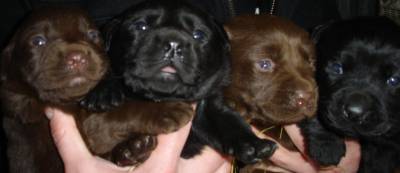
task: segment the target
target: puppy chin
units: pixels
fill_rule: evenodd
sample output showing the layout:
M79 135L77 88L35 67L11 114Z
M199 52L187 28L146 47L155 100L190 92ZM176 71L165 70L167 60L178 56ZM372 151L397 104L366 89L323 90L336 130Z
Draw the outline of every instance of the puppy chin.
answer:
M376 125L373 125L377 123L375 122L371 122L373 123L368 123L364 125L355 125L354 128L360 135L360 136L369 137L375 137L385 135L390 131L391 127L391 126L389 123L385 122L380 123Z
M68 86L71 87L78 87L82 85L86 85L88 81L88 79L84 77L76 77L72 79L68 82Z
M171 95L176 92L179 87L180 89L181 84L176 82L160 80L156 80L158 81L153 81L149 83L148 84L151 93L152 92L163 94L171 94Z
M357 138L367 138L376 137L388 134L390 130L392 125L388 122L383 120L365 121L361 122L355 122L347 120L345 115L340 114L336 113L335 114L331 113L329 113L329 115L325 117L322 117L322 120L326 122L326 125L332 127L337 131L342 134L346 136Z
M76 102L81 100L90 89L91 88L75 88L72 87L68 88L61 88L54 90L49 91L45 91L39 92L39 96L41 100L63 105L72 103L75 104Z
M76 102L83 98L98 82L98 80L92 80L86 77L80 76L62 76L64 78L58 77L52 80L38 80L31 84L34 86L41 100L50 102L63 104L63 102L68 103L72 102ZM42 85L46 83L48 85Z
M175 83L180 82L179 76L175 73L165 72L161 72L155 76L155 79L158 81L170 83Z

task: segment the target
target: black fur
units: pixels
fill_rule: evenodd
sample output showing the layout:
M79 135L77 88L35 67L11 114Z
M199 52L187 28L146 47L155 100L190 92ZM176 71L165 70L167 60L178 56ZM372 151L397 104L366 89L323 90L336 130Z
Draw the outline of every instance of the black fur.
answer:
M362 156L359 173L392 173L399 164L400 148L400 29L395 23L384 17L361 17L355 19L331 23L320 32L317 42L317 82L319 86L320 96L318 108L318 117L319 121L313 120L307 123L302 124L311 156L323 164L336 164L344 153L343 137L351 137L359 140L362 148ZM337 136L331 132L335 132Z
M250 128L240 116L223 105L221 99L221 88L229 84L229 72L230 68L229 55L229 45L227 36L222 27L215 20L205 13L182 1L176 0L150 0L129 9L113 21L106 30L106 44L109 48L108 52L111 59L113 73L94 90L81 104L92 110L106 110L118 105L126 99L139 99L157 101L198 101L202 100L193 123L192 133L183 155L187 158L199 153L204 143L212 146L222 152L235 155L241 160L247 163L254 162L272 154L275 148L275 143L259 139L252 132ZM171 67L177 72L173 73L162 72L167 67Z

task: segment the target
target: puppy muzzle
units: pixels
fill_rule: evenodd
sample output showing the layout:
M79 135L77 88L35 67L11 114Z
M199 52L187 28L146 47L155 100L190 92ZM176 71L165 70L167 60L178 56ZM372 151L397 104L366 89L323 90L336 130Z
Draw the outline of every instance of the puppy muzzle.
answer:
M184 57L182 52L182 48L181 43L173 41L171 41L164 45L164 51L165 51L164 55L163 60L170 61L174 61L179 60L177 61L182 61Z

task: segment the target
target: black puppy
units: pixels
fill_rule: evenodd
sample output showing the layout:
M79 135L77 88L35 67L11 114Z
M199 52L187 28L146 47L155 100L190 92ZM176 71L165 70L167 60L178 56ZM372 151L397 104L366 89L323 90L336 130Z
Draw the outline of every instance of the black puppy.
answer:
M199 101L198 111L193 123L191 137L183 155L189 157L200 152L202 144L208 144L224 153L233 154L246 163L254 162L272 154L276 145L273 142L259 139L253 134L250 128L240 115L222 105L221 88L228 85L230 65L229 58L229 46L226 34L221 26L205 13L181 0L149 0L134 6L111 22L106 29L106 43L109 47L108 53L111 58L111 64L113 72L108 78L97 86L94 91L83 101L83 105L93 110L106 110L118 105L126 99L131 100L156 101L181 101L188 102ZM175 111L174 109L162 109L158 107L148 108L163 114Z
M359 172L382 173L389 173L394 172L395 167L399 165L400 149L400 96L400 29L395 23L384 17L364 17L351 20L335 22L321 27L316 33L317 41L317 80L320 90L320 99L318 107L318 117L320 121L314 120L303 126L307 138L311 157L325 164L336 164L343 155L345 150L342 137L350 137L359 139L362 150L362 158ZM320 122L328 129L335 132L338 136L327 131L321 126Z

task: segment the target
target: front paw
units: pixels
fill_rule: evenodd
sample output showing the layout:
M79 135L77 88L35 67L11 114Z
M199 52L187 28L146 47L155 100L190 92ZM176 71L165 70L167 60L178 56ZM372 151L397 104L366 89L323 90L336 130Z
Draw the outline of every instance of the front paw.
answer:
M123 142L119 143L118 145L114 147L111 153L111 161L120 166L135 166L142 163L149 157L151 153L155 148L157 144L157 141L155 136L145 135L136 135Z
M159 133L168 133L173 132L177 130L185 125L193 118L194 112L192 107L190 104L182 102L163 102L158 104L160 105L154 109L156 109L158 116L158 118L151 124L158 130L155 130Z
M322 166L337 165L345 154L346 150L345 145L343 140L339 140L333 139L332 140L316 141L310 142L308 145L308 154L312 159L316 161Z
M241 140L230 144L233 144L229 146L227 146L228 152L228 154L234 155L236 158L246 164L252 164L262 160L266 158L268 158L274 153L277 148L277 144L274 142L269 140L261 139L255 138L257 139L247 140Z
M102 112L107 111L122 104L124 102L125 96L122 89L120 89L117 87L113 87L106 85L99 85L96 87L90 92L86 95L84 99L80 101L80 105L90 111L97 112Z

